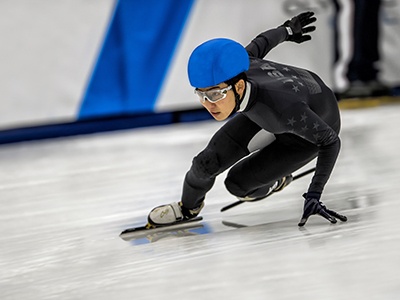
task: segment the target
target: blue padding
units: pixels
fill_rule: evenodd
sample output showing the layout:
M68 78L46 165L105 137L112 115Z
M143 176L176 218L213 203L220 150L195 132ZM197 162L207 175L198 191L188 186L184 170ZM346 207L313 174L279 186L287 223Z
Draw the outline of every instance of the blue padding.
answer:
M24 128L14 129L0 131L0 145L19 142L45 139L71 136L101 132L130 129L144 127L166 125L174 123L200 121L213 119L209 113L203 109L194 109L196 110L181 111L160 113L156 113L129 115L98 119L85 120L69 123L64 123Z
M194 0L120 0L117 4L104 44L82 102L78 118L81 119L142 112L153 112L156 101L182 30Z

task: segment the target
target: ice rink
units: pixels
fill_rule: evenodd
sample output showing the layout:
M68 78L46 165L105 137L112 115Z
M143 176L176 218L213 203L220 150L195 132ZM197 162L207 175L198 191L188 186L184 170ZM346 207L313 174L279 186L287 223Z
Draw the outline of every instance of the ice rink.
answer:
M207 197L201 229L154 236L148 239L123 241L118 234L127 227L145 224L148 211L155 206L179 200L183 178L194 156L205 146L211 136L222 124L214 121L197 122L6 145L0 147L1 176L0 251L0 300L49 299L157 299L305 299L400 300L400 171L400 104L389 104L373 108L342 111L342 151L322 199L328 207L346 215L349 222L332 225L320 217L313 216L302 230L297 225L302 212L302 193L307 190L310 175L294 182L282 192L258 203L246 203L221 214L220 209L236 200L225 190L223 183L225 174L221 175Z

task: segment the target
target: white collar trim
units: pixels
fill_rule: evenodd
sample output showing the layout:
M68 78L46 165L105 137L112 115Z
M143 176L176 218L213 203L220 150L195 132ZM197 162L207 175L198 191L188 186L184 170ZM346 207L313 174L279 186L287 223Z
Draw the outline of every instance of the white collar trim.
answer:
M242 101L241 102L240 107L238 111L239 112L241 112L245 110L248 104L250 96L251 90L251 84L250 82L246 82L246 91Z

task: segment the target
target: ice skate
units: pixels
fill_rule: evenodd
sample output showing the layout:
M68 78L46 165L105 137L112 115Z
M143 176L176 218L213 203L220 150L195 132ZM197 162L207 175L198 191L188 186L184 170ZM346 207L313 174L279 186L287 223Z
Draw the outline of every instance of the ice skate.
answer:
M245 201L258 201L263 199L269 196L273 193L281 191L288 185L293 181L293 176L290 174L276 181L275 183L270 189L267 194L262 196L256 197L248 197L250 196L242 197L238 197L238 200Z
M277 181L277 186L271 190L271 193L273 193L281 191L293 181L293 176L290 174Z
M146 237L150 240L152 236L161 233L166 234L173 233L176 235L178 231L198 228L202 228L204 226L197 221L202 221L202 217L198 215L203 207L204 205L204 201L197 209L187 209L183 207L181 202L175 202L173 203L159 206L151 210L148 216L148 220L146 225L128 228L121 232L120 236L126 241Z
M173 225L185 221L190 220L197 217L204 205L204 201L199 208L191 209L184 208L181 202L175 202L173 203L159 206L155 208L149 213L148 218L148 222L149 226L153 227L157 227Z

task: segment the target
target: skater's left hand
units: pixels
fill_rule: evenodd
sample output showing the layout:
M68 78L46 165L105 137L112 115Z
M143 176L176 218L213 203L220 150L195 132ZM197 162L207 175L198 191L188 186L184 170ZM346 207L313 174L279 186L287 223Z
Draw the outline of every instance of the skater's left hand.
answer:
M347 222L347 217L339 214L337 212L330 210L319 200L321 194L313 193L307 193L302 196L305 198L303 213L301 220L298 226L304 226L311 215L317 214L323 217L329 221L333 224L337 222L336 218L344 222Z
M282 26L288 28L289 34L287 40L298 43L302 43L306 41L311 40L311 36L305 33L309 33L315 31L316 27L314 26L307 26L316 21L316 19L313 12L305 12L296 16L291 19L286 21Z

